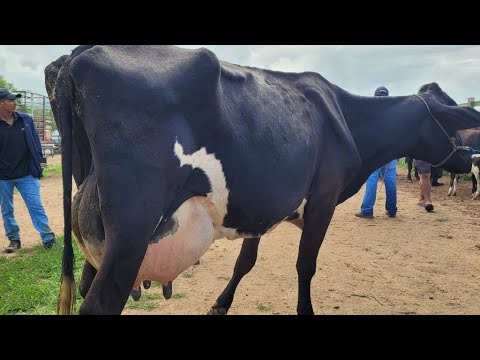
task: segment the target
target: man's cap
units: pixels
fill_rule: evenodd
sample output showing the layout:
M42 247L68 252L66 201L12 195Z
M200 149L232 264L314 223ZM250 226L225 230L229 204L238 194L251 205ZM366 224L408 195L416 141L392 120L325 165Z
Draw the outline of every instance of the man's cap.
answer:
M389 92L387 88L384 86L379 86L375 91L374 96L389 96Z
M11 100L19 98L23 95L20 94L17 94L11 93L8 89L4 88L0 88L0 100L7 99L7 100Z

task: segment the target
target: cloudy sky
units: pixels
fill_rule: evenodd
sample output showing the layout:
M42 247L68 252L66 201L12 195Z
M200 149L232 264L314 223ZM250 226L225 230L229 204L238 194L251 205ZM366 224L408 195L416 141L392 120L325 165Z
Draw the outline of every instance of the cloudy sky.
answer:
M331 82L354 94L370 96L378 85L383 85L390 89L390 95L407 95L416 93L420 86L426 83L436 82L458 103L465 103L468 97L474 97L480 101L480 46L476 45L358 45L349 46L338 45L202 45L213 51L219 59L238 64L281 71L290 71L294 72L311 71L318 72ZM0 45L0 75L16 86L18 90L28 90L46 95L44 84L44 68L52 61L64 54L68 54L76 45ZM182 47L197 48L201 45L178 45Z

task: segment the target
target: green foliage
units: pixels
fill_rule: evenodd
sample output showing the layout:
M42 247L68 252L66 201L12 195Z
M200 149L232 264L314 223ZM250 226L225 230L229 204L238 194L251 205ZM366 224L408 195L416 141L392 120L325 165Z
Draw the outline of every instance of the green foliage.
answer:
M6 89L13 90L15 88L13 84L6 81L2 75L0 75L0 88L8 88Z
M46 251L40 243L32 248L22 249L13 257L0 256L0 315L11 314L31 314L35 315L44 314L56 314L57 298L59 293L63 247L59 246ZM83 266L84 257L74 241L75 265L75 278L78 284ZM83 300L77 291L77 310ZM58 245L63 245L63 237L57 237Z

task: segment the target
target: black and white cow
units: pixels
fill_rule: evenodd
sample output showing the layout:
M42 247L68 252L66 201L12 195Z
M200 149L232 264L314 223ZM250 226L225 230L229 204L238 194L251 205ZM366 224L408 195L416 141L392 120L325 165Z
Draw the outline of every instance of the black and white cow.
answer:
M132 288L137 290L143 281L157 281L166 285L198 260L216 239L245 239L231 280L212 308L210 313L227 313L239 281L254 266L260 237L286 219L302 228L296 268L298 273L298 314L313 314L310 285L317 268L317 256L336 206L357 193L371 172L391 160L408 156L434 163L442 161L453 148L443 129L452 137L458 130L480 125L480 112L459 106L435 83L422 86L416 96L365 97L354 95L312 72L286 73L240 66L221 61L208 49L189 50L171 46L80 46L66 59L55 62L46 68L47 90L56 107L54 114L62 133L62 154L65 220L65 242L58 312L63 314L71 312L74 298L72 227L77 241L87 260L82 278L85 295L79 314L121 314ZM451 171L457 171L455 153L443 166ZM79 189L71 205L72 172Z
M448 191L448 195L456 196L457 190L457 185L460 174L471 174L473 199L478 198L478 177L475 176L475 163L478 157L476 154L472 156L467 152L461 154L457 166L461 168L461 173L450 173L450 186ZM458 132L458 142L466 146L468 146L476 150L480 150L480 128L470 129L462 130Z

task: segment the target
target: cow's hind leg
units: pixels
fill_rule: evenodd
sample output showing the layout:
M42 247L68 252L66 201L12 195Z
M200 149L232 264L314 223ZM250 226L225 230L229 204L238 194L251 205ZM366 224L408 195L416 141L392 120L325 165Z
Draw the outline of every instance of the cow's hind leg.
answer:
M242 278L252 269L256 262L260 237L256 238L244 239L241 250L236 262L233 275L230 281L208 313L210 315L225 315L231 306L236 289Z
M86 297L88 292L97 272L97 270L86 260L85 260L83 268L81 280L79 285L79 289L80 295L84 298Z
M311 281L316 271L316 264L318 253L324 238L334 212L336 199L329 202L322 202L318 201L310 209L306 209L304 217L304 226L300 242L298 258L296 265L298 276L298 294L297 313L300 315L312 315L314 314L311 302Z
M105 198L119 201L113 205L106 203L105 207L109 210L102 214L105 232L104 252L102 262L88 292L80 308L79 314L121 314L131 292L141 264L146 252L153 227L145 226L156 222L151 214L156 213L151 209L144 209L138 201L133 200L128 196L118 197L108 194ZM115 189L119 194L121 189ZM145 198L139 195L139 199Z
M106 249L102 263L92 283L90 290L80 308L79 314L99 314L110 315L121 314L131 292L135 280L147 248L148 241L146 235L136 237L132 232L126 232L118 235L113 245L114 249L109 249L109 244L106 242ZM106 241L110 240L107 234ZM134 229L139 227L132 226Z

